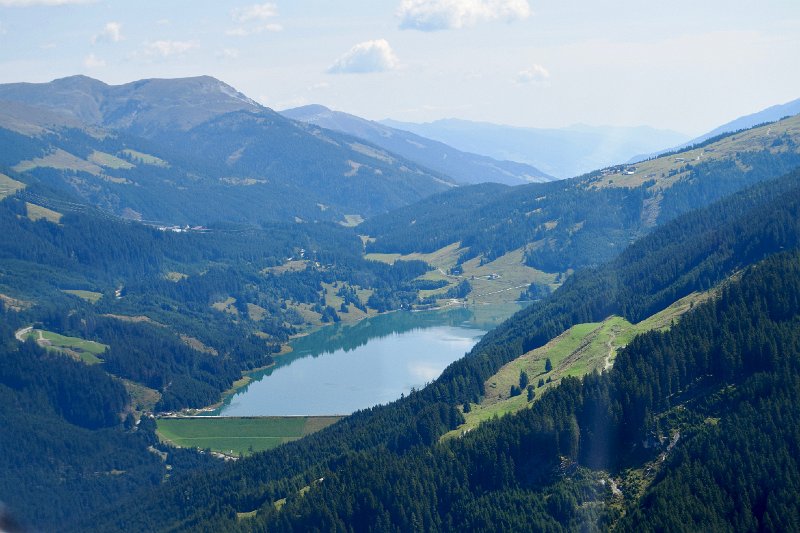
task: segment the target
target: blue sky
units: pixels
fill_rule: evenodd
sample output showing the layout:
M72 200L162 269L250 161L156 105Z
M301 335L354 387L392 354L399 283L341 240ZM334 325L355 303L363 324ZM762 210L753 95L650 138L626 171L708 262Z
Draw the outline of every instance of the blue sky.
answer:
M62 0L0 0L0 82L41 81L82 73L114 85L148 77L179 77L208 74L221 79L263 104L278 109L309 103L319 103L368 118L426 121L449 117L535 127L558 127L578 123L597 125L648 125L698 135L736 117L800 97L800 3L796 0L647 2L623 0L593 1L547 0L276 0L271 2Z

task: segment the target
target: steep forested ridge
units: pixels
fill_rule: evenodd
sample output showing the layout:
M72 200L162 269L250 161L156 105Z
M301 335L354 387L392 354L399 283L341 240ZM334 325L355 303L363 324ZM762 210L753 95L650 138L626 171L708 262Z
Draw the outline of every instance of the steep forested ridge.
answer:
M89 366L44 350L31 341L17 343L12 332L23 324L18 313L4 310L0 301L0 433L0 498L21 524L43 530L59 530L95 511L118 501L121 495L160 484L167 474L177 475L197 467L212 469L216 467L209 457L185 450L172 450L157 443L153 423L144 418L137 429L128 413L130 398L121 383L96 366Z
M258 528L336 530L350 525L359 530L452 529L462 527L477 529L527 528L558 531L564 528L624 526L634 514L638 499L624 501L630 511L620 523L620 508L606 505L610 497L601 468L616 472L625 464L641 465L653 457L640 443L651 435L671 439L673 429L705 435L702 420L732 415L728 384L749 384L763 373L777 373L796 367L797 256L790 253L747 272L740 285L732 284L718 301L697 308L667 334L651 333L634 342L618 359L610 374L588 376L583 382L571 378L536 403L534 408L486 425L446 445L434 445L440 434L459 423L460 416L453 406L481 394L482 384L499 366L574 324L617 312L633 318L693 290L711 287L736 271L773 253L797 247L800 186L797 173L776 181L763 184L678 219L653 232L612 263L576 275L545 301L523 312L484 338L466 358L451 365L434 384L391 405L363 411L305 440L242 461L220 475L200 476L149 496L143 513L120 512L113 520L97 519L100 528L227 530ZM672 412L689 399L699 403L685 406L693 415L686 421ZM254 521L232 521L235 512L259 511ZM751 297L763 303L748 317ZM689 439L687 433L680 438L673 458ZM272 503L287 497L281 512ZM296 494L306 485L312 489L301 497ZM750 513L763 519L758 507ZM184 505L188 493L193 505Z
M523 413L490 423L456 441L427 450L417 449L401 457L379 451L348 456L305 496L290 499L279 513L265 505L261 522L273 530L299 531L306 528L371 530L462 529L498 530L513 524L529 530L603 529L617 520L619 512L602 504L610 499L610 491L592 477L593 469L616 471L621 465L656 457L666 446L648 450L642 445L649 437L678 440L653 487L641 502L631 501L621 529L763 530L794 530L800 508L794 495L800 487L795 439L800 423L795 413L800 361L800 257L795 253L772 258L745 273L741 282L730 284L717 301L699 307L668 332L644 334L623 351L609 374L588 376L584 381L570 380ZM686 410L691 417L718 417L718 425L674 422L669 415ZM524 514L509 501L524 501Z

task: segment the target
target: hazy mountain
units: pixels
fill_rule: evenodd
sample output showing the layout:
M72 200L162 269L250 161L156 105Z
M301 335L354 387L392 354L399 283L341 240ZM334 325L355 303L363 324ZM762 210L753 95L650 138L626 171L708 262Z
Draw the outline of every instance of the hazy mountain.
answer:
M772 106L758 112L740 117L722 125L698 137L672 148L659 151L647 154L641 154L630 159L630 162L636 162L659 155L666 152L684 148L722 134L750 128L757 125L775 121L788 117L800 114L800 98L786 103Z
M686 141L687 136L671 131L654 129L646 126L632 127L617 127L576 125L561 129L526 128L454 119L446 119L422 124L385 120L380 122L385 125L415 133L450 145L460 150L477 153L498 159L516 161L532 165L558 178L568 178L599 168L626 161L634 155L657 150Z
M87 202L118 214L177 223L203 223L215 220L258 222L266 220L320 220L343 221L346 214L366 217L417 201L425 196L455 186L450 179L357 138L292 121L256 103L219 80L209 77L143 80L114 87L81 75L46 83L0 85L0 131L5 145L0 164L33 176L51 187L67 190Z
M461 261L478 257L491 261L513 251L524 250L524 260L527 265L546 272L563 272L568 269L599 264L613 257L634 239L692 209L697 208L758 182L780 176L800 166L800 115L769 125L729 135L705 146L631 165L618 165L568 180L503 189L499 185L487 195L487 185L464 187L431 196L417 203L372 218L359 227L359 231L372 237L366 246L368 252L391 253L433 252L453 243L460 243Z
M291 119L312 124L358 137L429 168L450 176L460 183L469 184L492 182L514 185L525 183L551 181L553 177L529 165L512 161L501 161L489 157L461 151L443 143L429 139L401 129L394 128L349 114L332 110L320 105L309 105L281 111L281 114Z
M226 84L210 76L206 76L178 79L146 79L115 86L84 76L73 76L46 83L19 83L0 85L0 100L22 103L51 110L62 116L77 119L87 125L123 129L135 134L146 136L165 128L186 130L211 118L228 112L244 110L258 112L264 108Z

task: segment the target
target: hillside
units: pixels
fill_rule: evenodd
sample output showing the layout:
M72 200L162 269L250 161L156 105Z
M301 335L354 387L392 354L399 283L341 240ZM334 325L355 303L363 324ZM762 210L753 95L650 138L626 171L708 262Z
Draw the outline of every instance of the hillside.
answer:
M712 138L729 133L751 128L755 126L771 122L775 122L785 118L794 116L800 114L800 98L783 104L775 105L754 113L737 118L718 127L700 136L668 150L664 150L650 154L637 156L628 161L634 163L660 155L667 151L676 151L693 145L702 143Z
M258 104L218 80L208 77L167 80L144 80L114 87L81 75L42 84L0 84L0 138L6 148L0 159L0 165L30 176L29 184L38 182L117 215L172 224L200 225L220 220L258 224L267 221L337 221L371 216L415 201L455 186L449 177L428 170L356 138L297 124Z
M369 121L353 115L329 109L319 105L310 105L281 111L282 115L291 119L313 124L327 129L337 131L363 139L390 152L395 153L409 160L448 176L462 184L472 184L488 182L516 185L533 182L552 181L553 177L527 164L510 161L503 161L458 150L447 145L400 129L390 127L374 121Z
M615 313L635 323L696 290L703 290L775 253L798 247L798 177L796 173L752 188L670 222L637 242L614 262L574 275L550 297L520 313L485 337L468 356L450 366L434 384L392 404L360 412L307 439L240 462L218 474L200 475L147 496L135 511L122 509L94 524L101 529L224 529L232 527L235 513L247 513L246 529L300 530L313 524L328 529L346 523L368 528L405 530L420 521L430 529L486 529L501 519L521 530L532 524L558 531L593 524L604 529L613 522L625 526L623 513L664 500L639 499L664 476L682 472L665 463L662 477L653 478L664 452L679 460L684 446L713 441L717 421L726 428L747 417L741 431L759 433L747 404L761 413L774 412L765 404L753 403L725 384L740 383L742 392L758 386L768 398L771 379L777 384L775 402L789 401L777 369L796 367L796 319L800 314L795 301L798 257L792 252L751 269L718 300L697 306L666 333L653 333L636 339L618 355L610 373L589 376L584 382L567 378L531 408L477 428L464 438L433 446L441 435L463 421L455 406L484 395L483 383L507 362L540 346L575 324L600 321ZM749 334L732 338L725 332L764 331L782 347L779 358L758 359L765 351L746 349ZM793 508L782 491L769 520L783 520L780 510ZM759 456L749 456L745 476L757 476ZM783 449L793 428L777 434L775 445ZM623 488L622 501L608 488L610 479ZM761 521L765 512L746 505L742 508ZM188 490L195 498L191 509L181 505ZM715 439L721 454L733 443ZM723 521L720 509L712 506L706 512ZM655 431L654 445L642 446ZM721 482L715 490L728 490L731 485ZM683 496L703 497L700 490ZM762 302L750 313L750 302ZM751 485L765 491L763 482ZM791 492L792 483L780 484Z
M508 160L529 164L559 179L570 178L592 170L628 160L635 155L652 152L676 145L686 140L685 136L675 132L644 127L617 128L613 127L576 125L563 128L525 128L453 119L447 119L421 124L384 120L382 124L442 142L461 150L487 156L501 160Z
M359 227L359 232L371 237L366 249L371 252L390 253L432 252L458 241L462 249L460 263L479 256L488 262L520 248L525 248L525 265L553 273L600 263L616 256L633 240L681 214L760 181L776 177L800 165L800 117L793 117L779 122L713 140L702 146L633 165L622 165L596 171L578 178L546 184L532 184L489 195L481 188L467 187L433 196L418 203L372 219Z

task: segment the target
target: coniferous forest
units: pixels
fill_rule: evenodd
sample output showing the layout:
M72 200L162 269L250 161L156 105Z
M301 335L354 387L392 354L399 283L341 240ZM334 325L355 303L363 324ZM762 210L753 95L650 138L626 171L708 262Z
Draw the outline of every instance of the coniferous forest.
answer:
M673 221L637 243L615 261L573 277L551 297L521 313L483 339L466 358L454 364L432 385L388 406L361 411L325 431L275 451L247 459L215 475L201 474L154 492L144 513L130 509L98 523L101 529L158 529L168 524L187 530L267 529L292 530L528 529L532 530L625 529L793 529L796 506L795 428L790 411L797 368L799 259L797 249L798 180L795 174L755 187ZM547 331L616 311L636 316L666 298L721 284L718 298L695 308L666 332L638 336L621 354L610 371L564 382L521 413L486 423L461 438L440 442L438 437L461 422L457 405L469 396L482 394L480 385L499 365L548 337ZM776 452L733 459L748 452L750 438ZM258 510L251 522L236 521L233 516ZM612 489L611 478L628 480L623 489ZM650 483L634 484L638 476L654 475ZM188 509L181 503L188 497L197 504ZM279 511L273 503L286 498ZM575 301L585 305L572 310Z

